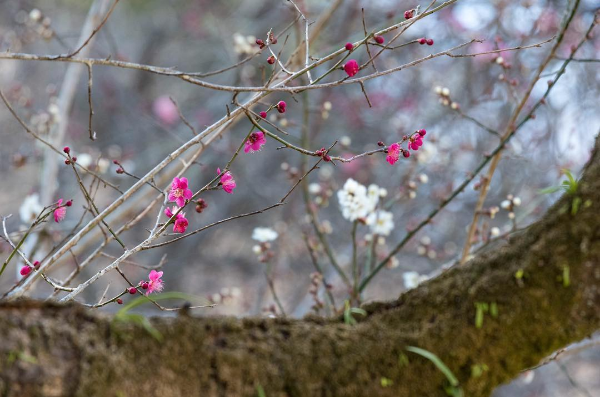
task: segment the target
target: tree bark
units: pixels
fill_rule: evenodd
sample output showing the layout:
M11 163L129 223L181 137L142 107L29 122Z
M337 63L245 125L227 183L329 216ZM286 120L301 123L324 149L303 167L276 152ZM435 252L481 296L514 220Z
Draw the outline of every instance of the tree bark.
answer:
M487 396L496 386L513 378L557 349L587 337L600 327L600 139L595 148L574 195L565 195L536 223L512 238L506 246L484 254L459 267L453 268L393 301L366 305L367 316L354 326L344 324L343 320L310 317L300 320L277 319L195 318L184 315L174 318L155 318L150 322L162 335L162 342L136 324L119 322L75 304L61 305L31 301L4 302L0 306L0 392L2 396L130 396L142 394L152 396L259 396L261 388L267 396L445 396L448 379L431 361L404 349L414 345L436 354L455 373L466 396ZM476 326L477 305L485 304L499 308L497 317L485 312L480 328ZM474 376L472 368L488 368L479 376ZM383 376L391 382L382 387ZM398 359L408 357L408 363Z

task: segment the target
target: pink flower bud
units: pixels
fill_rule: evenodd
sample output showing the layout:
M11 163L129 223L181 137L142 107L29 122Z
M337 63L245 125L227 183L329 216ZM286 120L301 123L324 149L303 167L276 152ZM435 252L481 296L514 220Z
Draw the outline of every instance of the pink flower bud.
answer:
M143 282L141 285L142 288L144 289L148 289L149 285L148 282Z
M423 45L427 43L427 39L425 38L421 38L419 39L418 40L419 44Z
M384 37L380 36L375 36L374 39L378 44L383 44L385 40Z
M64 204L68 207L72 206L72 200L69 200Z
M346 50L350 51L353 50L354 47L352 43L349 42L345 44L345 46Z
M63 149L63 152L67 154L70 153L70 148L67 146L66 145Z
M20 269L20 274L25 277L25 276L29 275L29 274L32 270L32 268L30 266L26 265Z
M266 118L267 116L267 112L263 111L262 110L259 114L261 118Z
M267 63L272 65L273 64L274 64L276 59L275 58L274 56L269 56L267 59Z
M427 39L426 43L430 46L434 44L434 40L432 39Z
M426 130L424 129L422 129L418 131L419 135L422 136L422 137L426 135Z
M352 77L357 74L359 70L359 66L357 61L353 59L351 59L344 65L344 69L348 76Z
M404 12L404 18L408 20L409 19L413 18L414 16L414 10L408 10Z
M135 287L132 287L128 288L129 295L130 294L136 294L137 290Z
M276 106L277 109L279 113L285 113L286 109L286 102L282 101L280 101Z
M411 157L410 156L410 152L407 150L403 150L402 153L405 158Z
M119 298L115 301L120 305L123 304L123 300Z

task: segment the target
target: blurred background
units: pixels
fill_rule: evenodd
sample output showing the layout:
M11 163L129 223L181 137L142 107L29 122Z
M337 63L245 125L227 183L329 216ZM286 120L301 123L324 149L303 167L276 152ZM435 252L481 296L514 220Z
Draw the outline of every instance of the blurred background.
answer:
M310 150L315 150L339 141L331 154L349 156L378 148L378 140L390 144L421 128L428 130L421 150L391 166L381 152L349 163L324 164L308 177L307 198L319 227L344 270L350 268L352 223L344 218L336 195L350 177L366 187L374 183L387 192L379 203L393 214L393 228L388 236L373 237L367 225L357 227L359 261L365 261L373 245L379 260L451 192L499 142L498 138L472 120L502 133L513 110L551 44L538 48L463 58L440 57L365 84L372 108L357 85L308 92ZM69 145L81 162L124 191L136 180L116 172L115 159L130 173L141 176L194 135L169 97L176 101L182 114L198 133L224 115L232 97L230 93L205 89L172 77L105 66L93 67L94 142L88 136L87 69L69 73L70 63L0 60L0 87L23 120L38 134L49 139L62 128L65 134L58 146ZM201 315L280 315L266 278L271 279L286 315L300 317L316 310L327 315L326 307L316 307L327 300L314 268L303 235L307 233L339 309L348 293L317 242L301 189L297 189L284 206L218 226L166 247L143 252L132 258L137 264L156 265L165 253L164 277L166 291L181 291L220 304ZM256 38L266 39L268 31L282 32L298 15L287 1L122 0L89 48L89 57L114 59L204 73L230 66L250 56L254 57L241 66L203 80L234 86L260 86L272 71L267 52L257 54ZM494 176L484 208L493 216L483 216L475 251L502 243L488 241L524 227L538 219L561 193L541 194L539 190L560 184L566 168L577 175L588 159L594 139L600 129L600 69L597 62L583 62L600 58L599 29L581 48L553 90L547 101L510 143ZM566 1L492 1L462 0L416 23L396 43L401 44L423 37L434 39L433 46L413 44L383 54L374 62L379 70L385 70L477 38L485 41L464 47L459 53L481 52L541 42L556 34L566 7ZM33 259L42 258L83 221L92 219L70 168L26 132L2 104L0 120L0 214L7 217L8 231L26 230L37 210L62 198L75 200L63 223L48 222L34 237L39 244L29 247ZM363 301L391 299L459 258L479 193L476 179L401 251L373 280L363 294ZM270 139L259 153L241 153L231 170L238 185L233 195L213 190L201 196L209 206L200 213L187 209L191 230L232 215L261 209L280 200L299 177L303 159L298 152L276 149L280 145ZM53 55L67 53L77 46L92 0L0 1L0 51ZM600 396L600 351L591 340L498 390L495 396ZM342 1L327 26L311 44L311 56L318 58L363 37L362 7L368 32L404 20L404 11L418 6L416 1ZM203 186L225 165L251 127L243 118L207 148L185 174L193 191ZM525 108L523 115L537 102L563 62L591 24L598 2L584 0L554 60L550 62ZM257 112L280 100L287 101L287 113L269 112L269 120L288 133L287 141L300 146L304 96L275 93L254 108ZM157 194L150 188L107 220L116 229L142 211ZM78 250L53 272L55 279L65 278L103 239L101 234ZM108 275L79 297L96 303L109 283L108 297L122 291L125 285L118 275ZM303 23L297 23L280 36L274 48L285 60L303 37ZM156 218L156 208L121 237L128 247L143 241ZM298 7L313 21L331 6L332 1L297 0ZM119 192L99 184L95 202L101 210L118 198ZM278 237L260 248L252 233L256 227L273 228ZM14 260L0 281L0 290L5 291L18 280L18 263ZM102 256L78 275L79 283L112 261ZM122 270L133 280L147 278L148 270L126 263ZM48 285L37 283L32 295L45 298L52 292ZM70 111L62 113L59 98L71 89ZM363 46L351 56L361 63L369 58ZM338 70L323 81L336 81L346 75ZM119 256L120 247L113 243L104 252ZM8 256L9 246L0 240L0 255ZM315 70L313 76L325 72L331 63ZM148 305L147 314L165 314ZM110 305L101 310L116 311L118 305ZM158 177L164 188L171 179ZM106 8L112 2L96 1Z

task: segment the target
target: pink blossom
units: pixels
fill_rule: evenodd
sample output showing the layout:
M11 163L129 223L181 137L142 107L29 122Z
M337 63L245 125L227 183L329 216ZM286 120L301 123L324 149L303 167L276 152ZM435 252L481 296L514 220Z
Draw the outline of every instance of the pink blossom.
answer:
M346 73L347 73L349 77L352 77L357 74L359 70L359 66L356 60L352 59L351 59L344 65L344 69Z
M236 183L233 177L229 171L227 171L221 176L220 181L224 191L230 194L233 193L234 188L236 188ZM219 168L218 167L217 172L219 175L221 172Z
M263 132L252 132L249 137L245 144L244 152L246 153L250 152L253 153L261 150L262 146L266 143L266 139Z
M173 231L176 233L185 233L187 227L188 227L189 223L187 219L185 218L185 214L180 213L175 221Z
M179 116L177 109L173 102L169 98L168 96L160 96L154 101L153 106L153 111L156 117L162 122L169 125L174 123L178 120Z
M158 292L162 291L163 287L164 287L162 278L163 272L161 271L157 272L156 270L151 270L149 277L148 287L146 292L146 296L154 292Z
M175 206L171 207L173 208L169 208L167 207L164 211L165 215L170 218L179 210L179 207Z
M392 143L388 148L388 154L386 158L387 162L391 165L393 165L399 158L401 150L400 144L396 143Z
M176 206L171 207L173 208L166 208L164 212L166 216L170 218L177 214L175 219L173 231L176 233L184 233L189 224L188 220L185 217L185 213L179 212L180 208Z
M182 207L185 205L185 201L191 199L193 195L191 190L188 187L188 180L185 178L179 178L175 177L172 182L171 190L168 197L169 201L174 202L180 207Z
M59 207L55 209L53 214L55 222L58 223L64 219L66 215L66 207L61 205L63 201L62 197L61 199L59 199L57 203Z

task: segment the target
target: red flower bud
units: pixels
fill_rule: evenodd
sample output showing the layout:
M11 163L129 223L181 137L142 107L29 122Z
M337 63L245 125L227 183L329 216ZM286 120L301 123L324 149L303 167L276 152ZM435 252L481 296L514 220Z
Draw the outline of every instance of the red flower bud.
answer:
M20 274L25 277L25 276L29 275L29 274L32 270L32 268L30 266L26 265L20 269Z
M261 118L266 118L267 116L267 112L263 111L262 110L259 114Z
M350 78L351 77L352 77L358 73L360 67L359 66L357 61L353 59L350 59L344 66L344 70Z
M423 45L427 43L427 39L425 38L421 38L419 39L418 40L419 44Z
M374 39L378 44L383 44L385 40L384 37L380 36L375 36Z
M132 287L128 288L129 295L130 294L136 294L137 290L135 287Z
M72 206L72 200L68 200L65 204L65 206L69 207Z
M267 59L267 63L272 65L273 64L274 64L276 59L275 58L274 56L269 56Z
M350 51L353 50L354 47L352 43L349 42L345 44L345 46L346 50Z
M123 300L119 298L115 301L120 305L123 304Z
M434 44L434 40L432 39L427 39L426 43L430 46Z
M280 101L276 106L277 109L279 113L285 113L286 109L286 102L282 101Z
M63 149L63 152L67 154L70 153L70 148L67 146L66 145Z
M408 10L404 12L404 18L408 20L409 19L413 18L414 16L414 10Z

